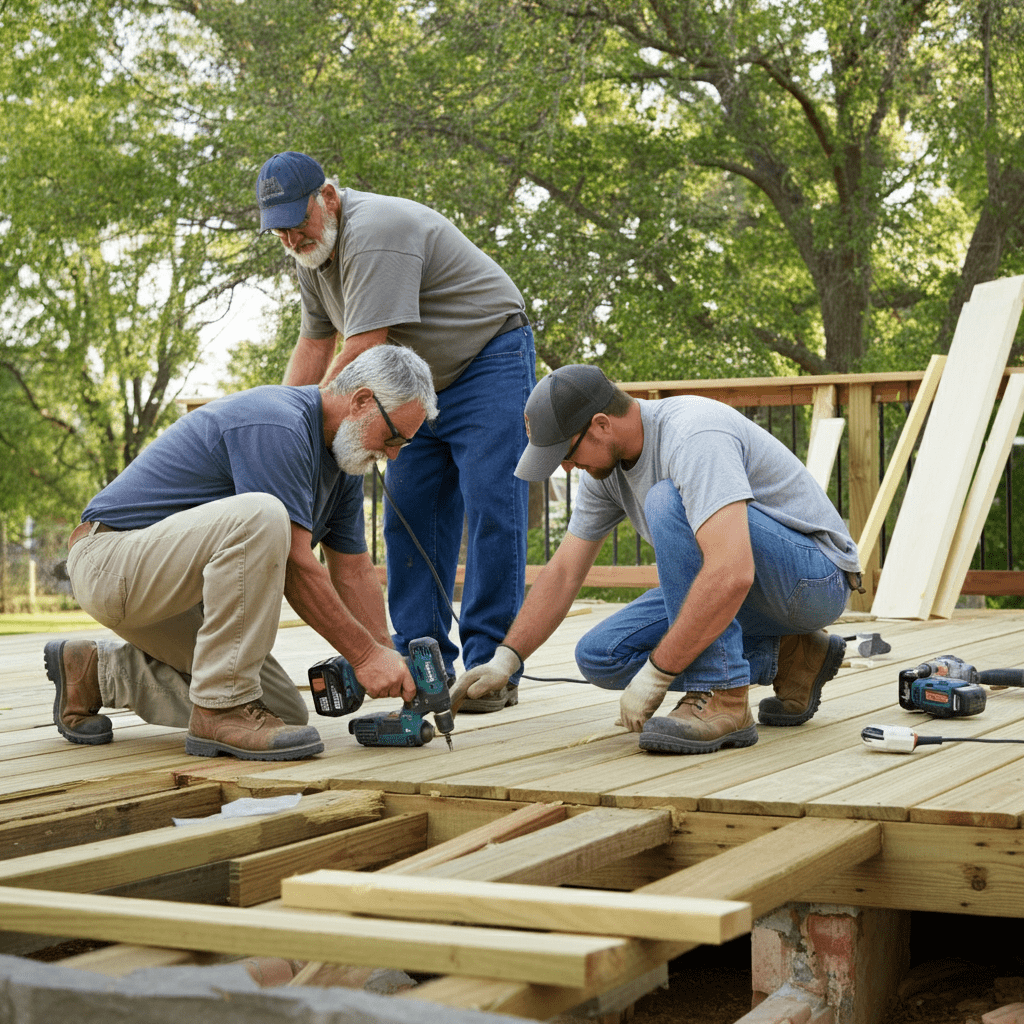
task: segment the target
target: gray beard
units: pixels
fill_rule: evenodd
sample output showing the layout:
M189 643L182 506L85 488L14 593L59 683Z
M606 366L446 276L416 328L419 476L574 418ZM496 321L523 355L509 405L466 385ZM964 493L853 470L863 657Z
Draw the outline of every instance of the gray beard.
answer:
M322 237L313 250L307 253L300 253L295 250L290 250L290 253L297 263L308 269L316 269L330 257L334 248L338 233L338 227L336 223L325 220Z
M345 420L341 422L331 446L333 456L340 469L349 475L362 475L371 470L376 462L387 457L384 452L371 452L362 444L362 429L367 417L360 420Z

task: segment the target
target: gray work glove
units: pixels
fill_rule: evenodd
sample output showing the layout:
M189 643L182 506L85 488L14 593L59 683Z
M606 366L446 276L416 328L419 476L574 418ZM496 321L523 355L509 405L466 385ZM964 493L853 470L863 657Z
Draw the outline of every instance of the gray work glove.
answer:
M644 724L660 707L669 688L675 677L660 670L648 659L623 692L620 699L620 715L615 724L623 726L634 732L641 732Z
M517 653L510 647L501 645L496 648L491 660L466 671L458 678L451 691L452 710L456 713L464 698L477 699L495 691L499 690L509 682L511 677L523 667L522 662Z

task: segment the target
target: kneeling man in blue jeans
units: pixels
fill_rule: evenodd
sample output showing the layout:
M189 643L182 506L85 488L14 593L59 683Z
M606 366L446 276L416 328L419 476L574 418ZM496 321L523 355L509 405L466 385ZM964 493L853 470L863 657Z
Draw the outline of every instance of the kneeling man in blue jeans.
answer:
M577 645L576 660L585 678L597 685L622 690L619 723L640 734L641 749L670 753L701 753L756 744L758 735L749 704L749 684L772 685L775 694L760 701L759 720L763 725L799 725L814 716L824 684L836 674L844 656L845 640L824 630L842 614L852 587L860 587L858 551L831 501L802 464L781 442L726 404L689 395L653 401L632 399L593 365L566 365L549 374L534 388L525 410L531 440L515 471L527 480L545 480L558 466L581 469L581 483L564 540L541 573L492 661L464 673L456 683L452 701L465 694L474 699L504 685L565 617L609 532L626 517L654 548L660 583L586 634ZM669 690L679 692L680 701L665 717L654 717Z

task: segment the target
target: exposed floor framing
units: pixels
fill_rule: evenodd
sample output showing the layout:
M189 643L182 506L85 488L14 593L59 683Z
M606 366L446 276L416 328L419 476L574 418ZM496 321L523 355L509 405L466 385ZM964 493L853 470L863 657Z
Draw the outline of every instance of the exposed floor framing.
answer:
M990 691L985 712L973 718L934 721L898 708L897 672L939 654L954 653L980 668L1024 666L1024 612L957 612L951 620L870 622L893 648L884 657L852 659L826 688L816 718L795 730L761 727L757 746L697 757L658 756L638 751L636 737L615 726L618 694L573 682L525 680L519 706L494 715L458 717L452 754L441 741L413 749L369 749L356 745L344 720L316 719L327 748L317 759L281 765L189 758L179 732L147 725L129 713L114 713L114 742L104 747L76 747L60 739L50 721L52 690L42 671L43 636L2 639L0 830L0 954L0 994L43 989L67 967L116 978L146 967L209 963L253 955L410 971L430 979L393 998L347 992L371 1019L430 1019L424 1004L543 1020L580 1005L602 1014L660 983L668 961L702 943L727 941L782 906L813 905L894 912L922 910L1003 917L1024 917L1024 744L955 743L957 737L1024 738L1024 689ZM581 604L526 668L532 676L577 676L571 652L579 635L615 606ZM950 740L903 755L872 752L859 739L864 725L901 724ZM329 649L310 629L282 628L274 652L298 680ZM812 992L822 1021L864 1021L891 992L882 983L844 1003L823 988ZM171 818L206 818L239 797L267 798L302 793L292 807L253 817L222 817L177 828ZM36 947L75 936L114 944L49 968L20 958ZM850 634L869 627L857 620L834 628ZM259 1020L246 995L246 1018Z

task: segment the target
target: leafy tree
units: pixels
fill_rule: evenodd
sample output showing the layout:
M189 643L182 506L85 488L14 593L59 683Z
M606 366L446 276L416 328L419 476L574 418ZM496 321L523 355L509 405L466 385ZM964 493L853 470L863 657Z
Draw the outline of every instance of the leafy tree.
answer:
M200 356L198 336L213 299L244 278L233 271L241 250L221 218L211 225L213 203L197 169L205 166L201 124L190 124L191 104L204 83L205 65L188 65L191 24L154 6L62 0L44 4L8 0L0 27L0 72L8 130L0 141L0 306L4 315L0 325L0 445L11 453L1 508L43 502L69 516L79 512L92 492L110 481L177 412L173 400Z
M838 371L883 364L920 365L927 351L948 344L948 327L975 281L1013 270L1017 216L1021 9L1007 0L972 0L947 6L931 0L818 0L752 4L738 0L444 0L417 8L376 0L357 5L209 1L194 7L197 19L218 36L239 114L226 128L238 153L305 148L353 187L410 195L442 210L502 262L529 298L545 363L599 357L623 377L656 377Z

